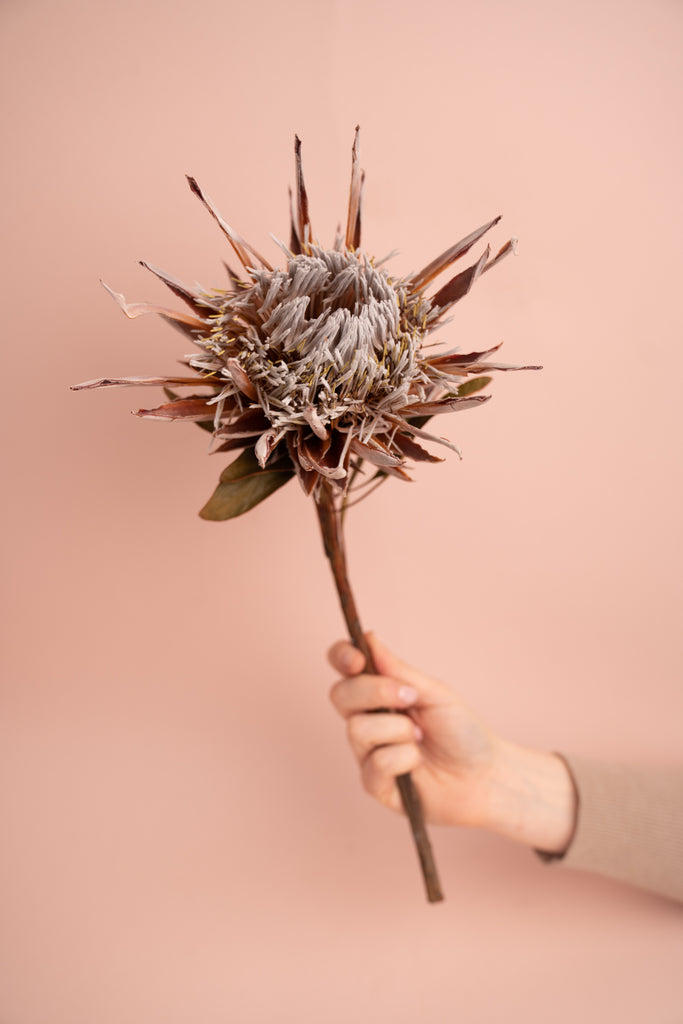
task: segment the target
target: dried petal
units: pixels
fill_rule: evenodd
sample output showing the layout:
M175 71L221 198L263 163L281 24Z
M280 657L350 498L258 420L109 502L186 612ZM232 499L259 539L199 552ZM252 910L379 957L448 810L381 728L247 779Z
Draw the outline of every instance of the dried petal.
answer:
M498 216L449 248L417 274L412 276L412 283L415 289L422 289L444 270L468 251L485 234L500 221L502 216Z
M360 244L360 212L362 177L359 160L359 126L356 126L354 141L352 149L352 168L348 210L346 232L346 249L357 249Z
M468 372L479 372L492 370L504 372L508 371L529 370L539 370L543 369L542 365L534 365L528 364L524 365L516 364L505 364L501 363L481 362L483 363L473 364L468 368Z
M451 397L432 402L418 403L410 407L411 416L433 416L441 413L459 411L485 402L489 400L491 396L478 396L469 398Z
M345 478L346 470L340 465L341 449L332 445L332 437L338 437L341 441L341 435L335 434L325 440L321 440L317 438L299 437L299 454L303 464L307 470L320 475L328 479L337 480Z
M426 431L422 427L415 423L406 423L402 421L395 421L396 426L404 430L409 430L411 434L444 446L455 452L458 456L462 457L461 453L455 444L446 439ZM429 417L424 418L429 420Z
M413 478L409 474L402 466L396 466L392 467L388 467L382 471L387 474L398 478L406 482L414 482Z
M324 440L329 438L329 433L315 407L311 403L304 408L303 413L304 417L316 436Z
M462 365L473 364L495 352L501 347L501 343L487 350L467 353L453 353L429 359L429 365L434 367L445 368L449 365Z
M443 459L433 455L404 433L397 433L394 437L392 445L398 449L404 457L419 461L434 463L445 461Z
M249 447L253 448L258 440L258 436L252 435L230 438L214 449L212 454L217 454L230 451L243 449ZM213 421L209 425L209 429L213 434ZM199 426L204 426L200 422Z
M310 495L319 479L318 473L313 470L306 469L301 463L299 455L299 443L301 436L301 429L297 432L289 432L286 436L287 449L298 479L305 493Z
M290 244L289 248L294 255L300 255L303 251L295 223L293 205L293 197L291 187L288 189L289 197L290 221Z
M206 332L206 325L203 321L184 313L145 303L138 303L128 304L122 294L114 292L103 280L102 285L114 299L119 307L129 319L133 319L148 313L156 313L174 324L179 326L194 339L196 332Z
M102 378L84 382L71 386L71 390L77 390L92 389L104 387L151 386L164 386L168 385L179 386L209 386L214 387L221 382L216 378L208 376L204 379L198 376L190 377L133 377L122 378Z
M253 401L257 400L257 392L251 381L241 365L236 358L228 358L226 362L226 367L235 384L247 397Z
M295 153L297 197L298 237L300 242L304 248L312 241L312 234L311 225L309 217L309 210L308 199L304 181L301 156L301 141L298 136L295 136Z
M231 422L221 427L215 431L215 437L229 437L246 436L266 431L270 427L270 423L261 408L252 408L247 410Z
M267 261L252 247L241 238L219 214L211 201L203 192L193 177L186 176L192 192L197 196L219 225L221 229L228 239L245 269L251 269L254 260L268 271L273 269Z
M165 404L153 409L141 409L134 414L143 418L166 420L185 419L191 421L212 419L214 410L207 399L194 398L192 399L184 399Z
M238 276L229 264L224 259L222 262L227 272L233 291L239 293L241 289L247 286Z
M357 438L353 438L350 447L353 452L375 465L384 469L397 466L401 464L401 458L391 454L387 448L376 441L371 441L367 444L360 442Z
M205 317L210 310L216 310L220 308L218 303L202 293L197 293L192 291L176 278L152 264L145 261L139 261L141 266L147 269L165 283L171 291L188 304L199 317Z
M483 270L490 255L490 246L485 251L477 262L457 275L444 285L432 298L432 305L445 310L467 294Z
M258 440L255 447L255 454L258 462L262 469L265 467L273 452L281 440L285 437L286 431L282 429L278 430L271 428L261 435Z
M516 253L517 243L517 238L512 238L503 246L492 260L488 263L484 269L484 272L487 272L495 266L508 255Z

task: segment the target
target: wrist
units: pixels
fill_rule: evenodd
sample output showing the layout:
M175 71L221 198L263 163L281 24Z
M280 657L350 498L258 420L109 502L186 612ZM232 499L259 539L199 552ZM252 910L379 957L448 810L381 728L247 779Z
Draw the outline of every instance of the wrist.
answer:
M548 853L563 854L570 844L575 829L577 808L577 797L572 777L564 760L556 754L524 747L500 740L490 777L489 801L486 827L508 838Z

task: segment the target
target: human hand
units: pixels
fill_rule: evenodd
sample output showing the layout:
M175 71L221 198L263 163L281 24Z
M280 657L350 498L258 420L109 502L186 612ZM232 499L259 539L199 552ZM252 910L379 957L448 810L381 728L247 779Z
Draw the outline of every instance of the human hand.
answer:
M397 775L410 772L421 797L426 820L436 824L484 827L549 852L561 852L569 844L574 826L576 802L572 781L564 761L555 755L511 744L495 734L447 685L404 663L371 634L367 637L379 675L366 674L364 655L347 641L338 641L329 651L330 662L343 676L331 689L331 699L338 712L346 719L349 743L359 762L364 788L387 807L400 812L401 802L395 779Z

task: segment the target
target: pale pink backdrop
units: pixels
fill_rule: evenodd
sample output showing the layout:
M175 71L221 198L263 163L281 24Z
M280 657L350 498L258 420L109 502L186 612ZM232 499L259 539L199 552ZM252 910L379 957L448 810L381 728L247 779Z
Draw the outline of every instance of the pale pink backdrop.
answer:
M519 255L482 281L456 312L447 340L467 349L503 341L506 359L544 363L543 373L499 377L487 407L441 423L466 455L420 471L414 486L392 482L352 514L348 542L364 620L407 657L448 680L503 733L522 742L598 756L651 760L680 758L683 715L681 615L681 132L683 8L678 0L485 0L481 2L343 0L118 2L7 0L2 7L3 182L4 648L1 733L0 1021L4 1024L311 1024L522 1021L673 1022L683 1020L681 911L672 903L596 878L543 867L530 852L484 834L433 830L447 898L442 906L426 906L405 824L364 797L327 693L333 678L323 652L343 629L309 504L294 483L240 521L212 525L196 517L224 464L193 427L143 422L129 415L150 392L71 393L68 384L97 376L171 372L184 349L180 336L153 319L127 322L97 282L100 276L131 300L161 300L164 289L135 263L143 257L206 287L223 282L224 238L187 189L183 175L194 174L241 233L275 256L268 232L285 237L294 131L301 135L315 229L328 241L344 214L353 128L360 121L366 186L366 245L377 256L399 247L393 268L407 273L498 212L505 214L494 243L519 235Z

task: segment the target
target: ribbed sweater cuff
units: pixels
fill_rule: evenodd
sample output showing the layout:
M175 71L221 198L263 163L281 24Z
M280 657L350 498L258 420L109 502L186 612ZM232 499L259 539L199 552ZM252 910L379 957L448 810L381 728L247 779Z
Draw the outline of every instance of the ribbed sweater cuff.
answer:
M571 755L562 755L572 775L578 795L578 814L575 832L567 852L558 858L541 857L571 868L588 870L683 901L683 766L643 766L599 763Z

